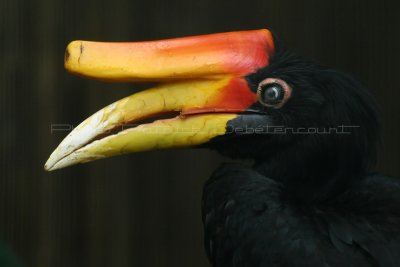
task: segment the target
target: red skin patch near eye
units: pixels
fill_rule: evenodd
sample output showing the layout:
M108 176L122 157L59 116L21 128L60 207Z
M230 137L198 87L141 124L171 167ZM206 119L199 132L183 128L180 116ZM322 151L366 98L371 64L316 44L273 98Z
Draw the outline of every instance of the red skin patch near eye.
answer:
M242 112L252 105L257 101L257 95L253 92L251 90L244 78L233 78L229 83L220 90L216 96L207 103L204 107L200 108L184 110L180 113L183 115L197 114L206 113L231 113Z

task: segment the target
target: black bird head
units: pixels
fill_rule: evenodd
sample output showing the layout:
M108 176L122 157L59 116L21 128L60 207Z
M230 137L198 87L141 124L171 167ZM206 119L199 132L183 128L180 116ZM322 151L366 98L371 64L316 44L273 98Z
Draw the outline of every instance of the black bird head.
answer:
M268 66L250 74L246 78L253 91L261 91L267 94L251 107L260 113L251 115L242 115L228 123L230 135L217 137L207 145L230 157L254 159L258 170L269 177L280 181L290 188L292 194L300 194L302 198L314 200L326 199L341 192L345 188L363 178L376 161L380 132L380 124L377 105L372 95L368 92L363 84L348 74L328 67L323 66L294 54L281 46L277 45L276 52ZM262 100L271 101L271 105L264 104Z
M194 146L206 146L217 150L223 154L235 158L253 158L261 172L294 188L320 189L321 194L334 191L363 175L375 158L379 129L376 107L373 99L360 83L348 75L304 59L291 53L278 44L268 30L235 32L140 43L106 43L75 41L68 46L65 59L66 68L71 72L79 75L102 80L121 81L156 81L161 83L158 87L135 94L119 101L99 111L73 130L52 154L45 167L48 171L75 164L125 153L166 148Z

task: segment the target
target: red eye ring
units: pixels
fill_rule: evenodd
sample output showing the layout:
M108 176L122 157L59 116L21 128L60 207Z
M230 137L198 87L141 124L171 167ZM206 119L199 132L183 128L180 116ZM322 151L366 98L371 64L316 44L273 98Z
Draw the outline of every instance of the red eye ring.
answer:
M292 88L283 80L278 78L268 78L259 83L257 90L257 97L259 102L264 106L276 109L281 108L286 102L290 97L292 92ZM267 102L264 95L265 91L271 88L272 87L277 87L282 88L283 93L283 97L278 102L268 103Z

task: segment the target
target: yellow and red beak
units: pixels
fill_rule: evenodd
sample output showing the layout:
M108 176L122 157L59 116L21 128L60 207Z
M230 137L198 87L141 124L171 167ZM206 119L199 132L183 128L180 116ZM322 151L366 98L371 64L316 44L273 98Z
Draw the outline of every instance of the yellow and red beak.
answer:
M160 82L159 86L132 95L118 101L100 110L76 127L60 144L45 164L45 169L50 171L75 164L126 153L166 148L196 146L207 142L214 137L225 134L227 122L235 118L257 101L256 92L252 91L246 81L245 76L267 66L274 51L274 45L271 33L267 30L233 32L172 39L168 40L130 43L111 43L75 41L68 45L65 57L65 66L68 71L81 76L108 81L147 81ZM177 115L169 119L155 119L169 115ZM144 122L153 118L153 122Z

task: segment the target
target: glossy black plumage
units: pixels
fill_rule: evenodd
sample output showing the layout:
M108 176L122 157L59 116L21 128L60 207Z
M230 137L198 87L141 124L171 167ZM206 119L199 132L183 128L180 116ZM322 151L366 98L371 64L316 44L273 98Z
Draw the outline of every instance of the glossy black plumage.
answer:
M400 238L399 234L400 216L400 181L395 178L373 175L369 176L353 188L347 190L330 203L305 205L285 194L283 185L258 173L250 168L237 165L226 165L219 168L205 186L203 204L203 219L205 227L205 245L208 256L213 266L223 267L242 266L399 266L400 258Z
M363 85L348 75L303 59L279 48L269 67L247 76L248 83L255 89L261 80L271 77L283 79L293 88L292 98L280 109L267 109L257 104L251 108L264 112L257 115L243 115L231 123L231 127L283 126L293 129L306 128L322 129L349 126L347 134L296 134L292 132L284 134L231 134L211 140L210 147L230 157L253 159L255 163L251 166L231 164L221 166L206 183L203 194L203 216L206 252L213 267L304 266L400 266L400 179L369 173L374 161L379 140L379 122L375 103L371 95L364 89Z

